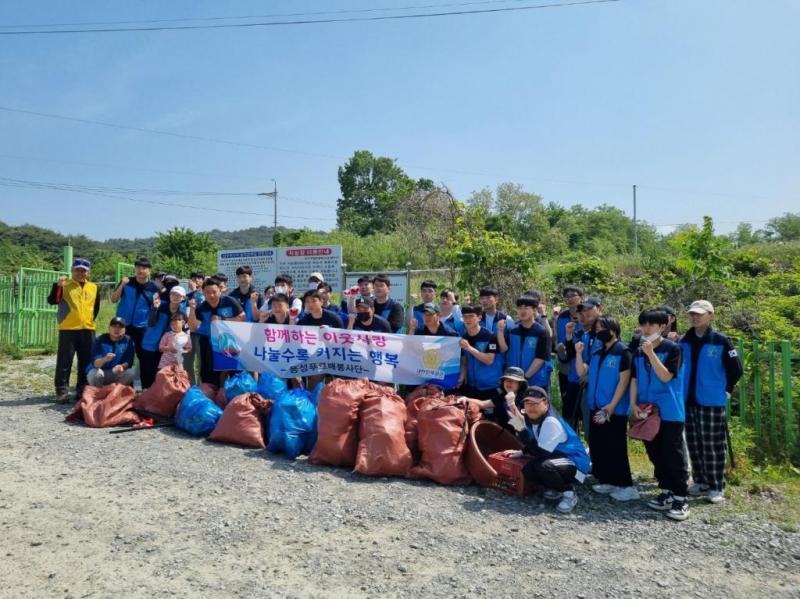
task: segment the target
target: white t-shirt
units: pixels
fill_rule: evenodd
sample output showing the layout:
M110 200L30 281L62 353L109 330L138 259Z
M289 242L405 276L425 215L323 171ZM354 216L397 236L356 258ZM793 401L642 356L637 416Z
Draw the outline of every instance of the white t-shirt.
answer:
M539 427L533 426L532 428L534 436L540 448L548 452L553 452L559 444L566 442L568 438L563 426L559 419L553 416L548 416L543 421ZM574 478L580 482L584 481L586 475L578 469Z

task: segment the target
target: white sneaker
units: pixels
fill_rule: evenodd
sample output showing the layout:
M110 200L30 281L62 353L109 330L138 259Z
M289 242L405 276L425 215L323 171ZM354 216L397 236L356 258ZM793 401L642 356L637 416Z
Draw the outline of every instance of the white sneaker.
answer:
M707 494L709 490L709 486L707 484L699 483L695 483L688 487L688 495L696 497L703 496Z
M561 500L556 506L556 510L561 513L569 513L573 511L578 502L578 498L574 491L565 491Z
M713 504L719 504L724 502L725 498L722 491L716 490L708 490L707 501Z
M630 486L628 487L619 487L614 491L610 495L614 500L623 502L633 500L637 500L640 498L640 494L635 486Z
M597 493L605 495L610 494L618 489L616 486L608 484L599 483L592 486L592 490Z
M561 499L562 493L558 491L551 489L545 489L543 493L543 498L547 500L556 500Z

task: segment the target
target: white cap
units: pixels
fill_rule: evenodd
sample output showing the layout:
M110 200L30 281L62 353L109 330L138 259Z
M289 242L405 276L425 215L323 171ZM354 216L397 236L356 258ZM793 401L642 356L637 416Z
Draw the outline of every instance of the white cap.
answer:
M705 314L706 313L714 313L714 307L709 301L705 300L697 300L692 303L689 308L688 312L691 313Z
M172 293L176 293L182 296L182 297L186 297L186 292L185 288L179 285L175 286L170 289L170 294Z
M319 280L317 281L324 282L324 278L321 272L314 272L309 275L309 279L314 278L318 279Z

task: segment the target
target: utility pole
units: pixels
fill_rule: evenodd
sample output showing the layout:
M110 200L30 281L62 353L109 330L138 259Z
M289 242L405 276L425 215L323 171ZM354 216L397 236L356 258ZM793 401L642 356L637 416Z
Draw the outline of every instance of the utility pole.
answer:
M273 244L274 246L274 241L277 234L277 201L278 195L277 188L277 184L275 179L270 179L273 183L274 187L273 192L269 192L259 193L258 196L272 197L274 202L273 211L274 220L273 223Z
M637 203L636 192L637 186L633 184L633 237L634 253L638 255L638 242L637 219Z

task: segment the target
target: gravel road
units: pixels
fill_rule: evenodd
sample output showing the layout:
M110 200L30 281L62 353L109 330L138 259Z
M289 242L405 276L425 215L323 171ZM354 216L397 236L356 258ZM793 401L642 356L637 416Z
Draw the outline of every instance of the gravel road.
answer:
M0 528L4 558L0 562L0 595L8 597L276 597L421 597L570 597L737 596L800 597L800 536L755 515L695 502L688 522L672 522L640 505L618 506L582 490L578 509L569 516L556 515L540 498L515 499L475 487L448 488L425 482L362 477L346 470L312 466L304 458L293 463L268 453L194 439L170 428L118 434L62 423L68 407L56 406L20 381L0 391ZM651 480L640 483L652 493Z

